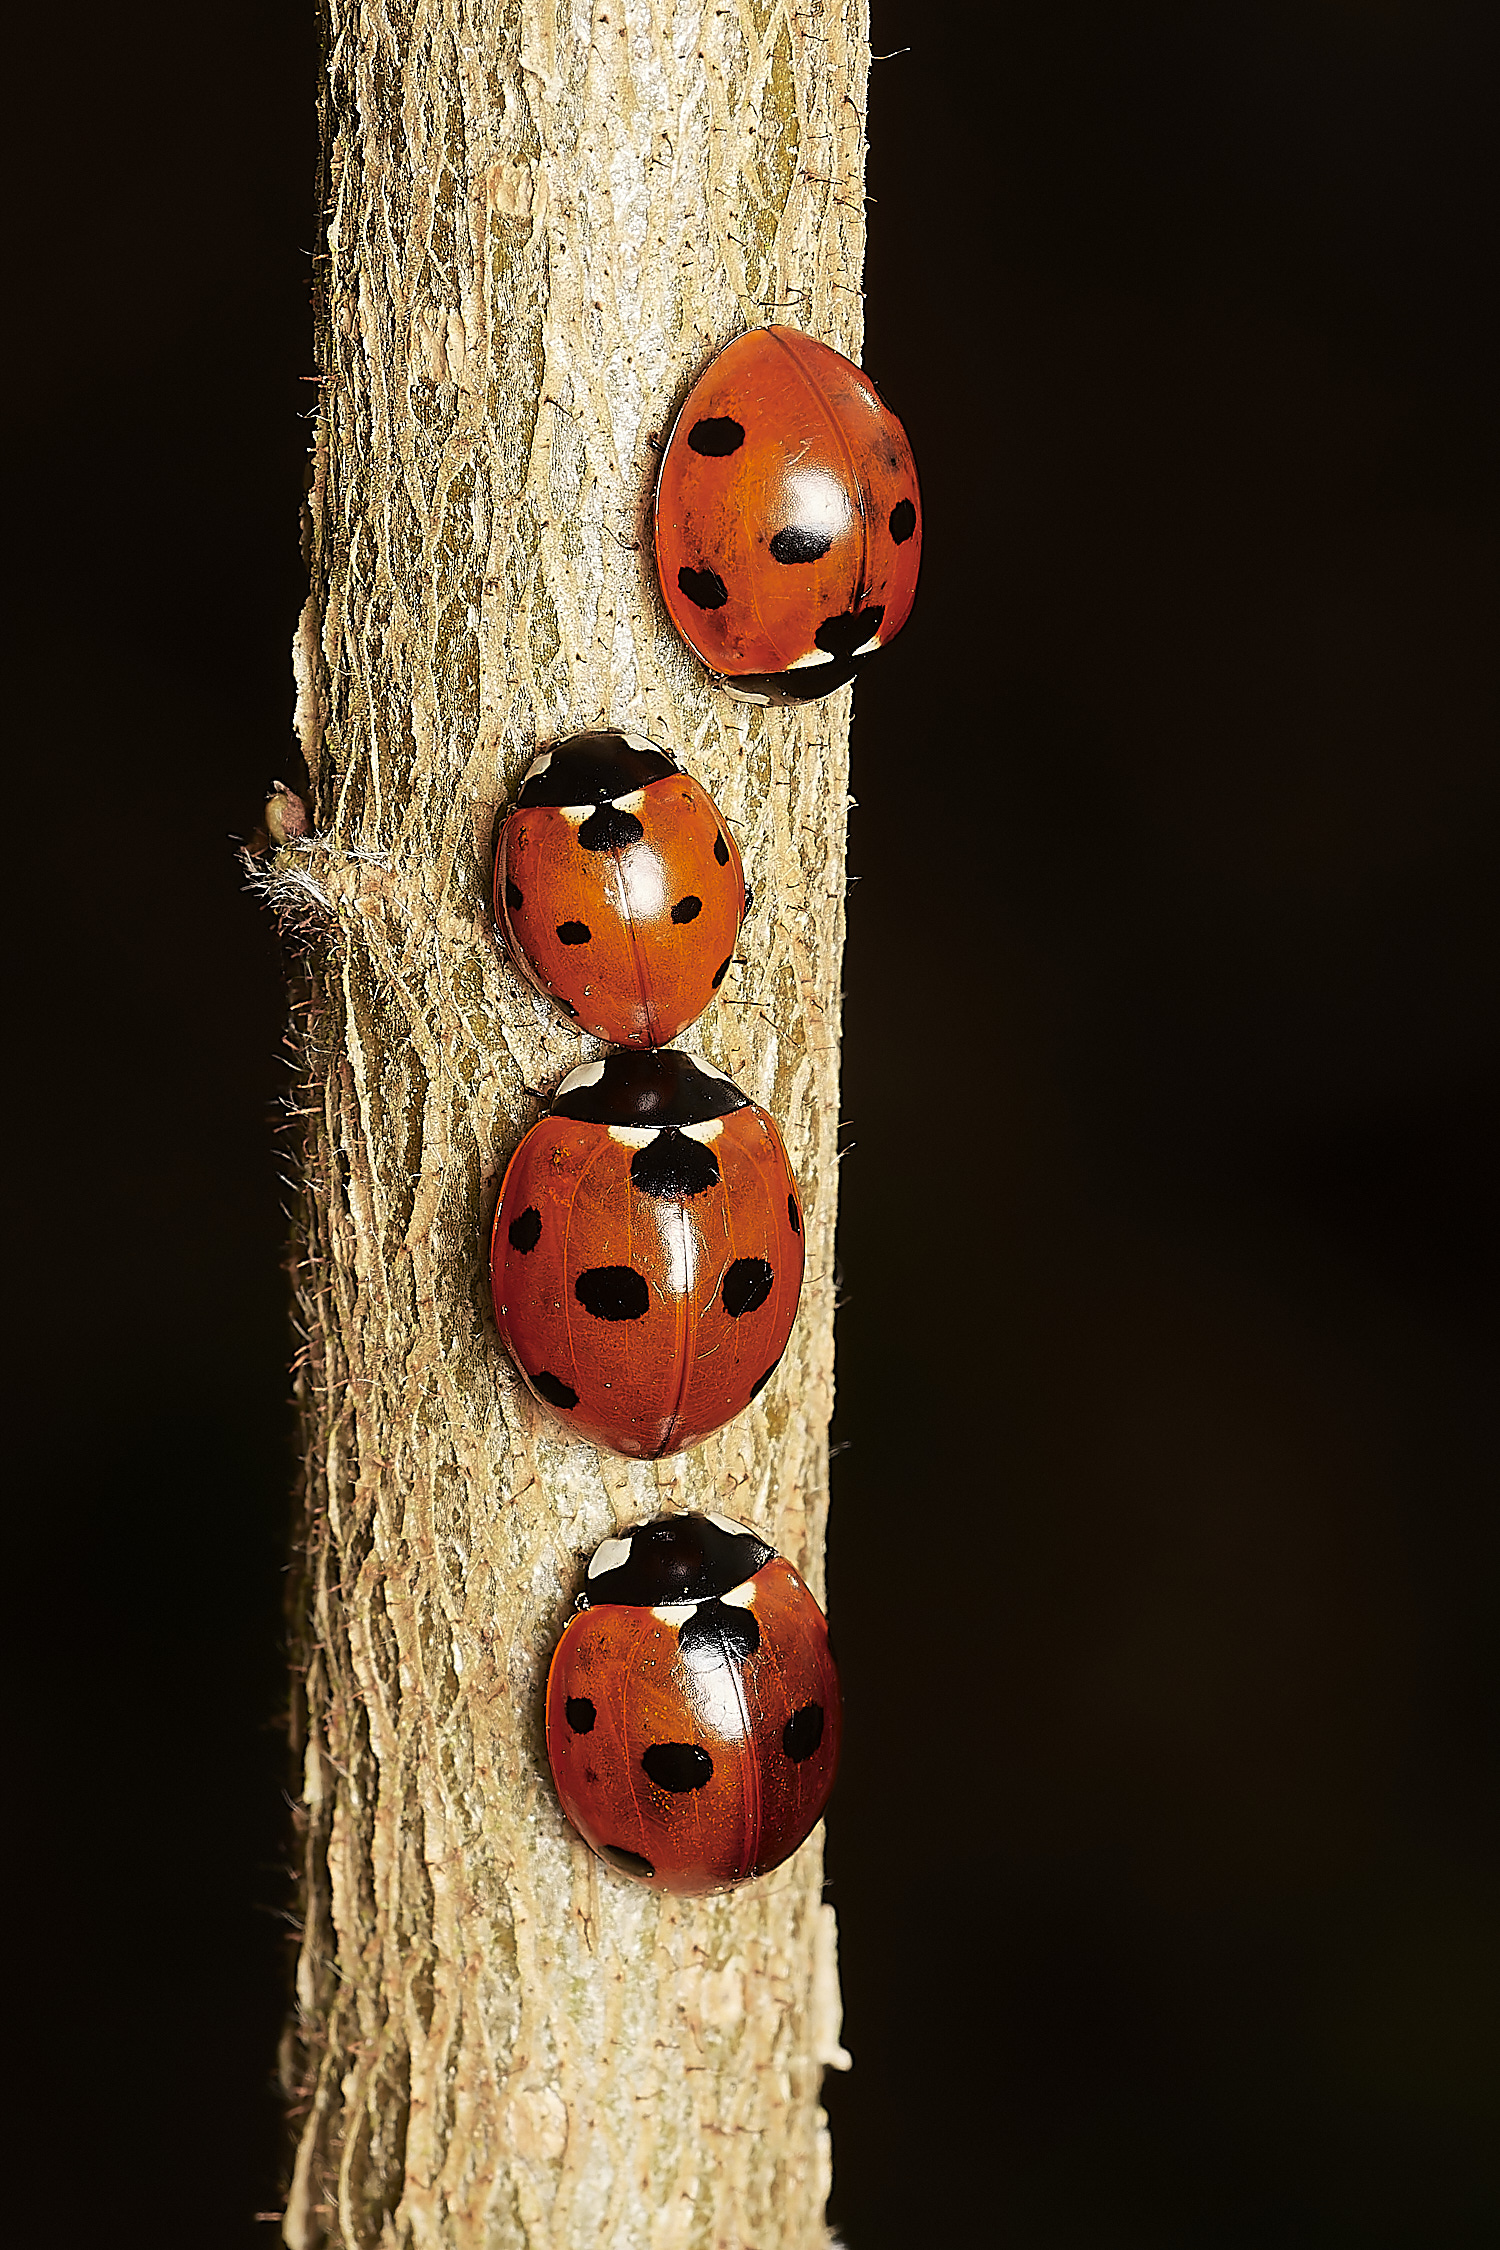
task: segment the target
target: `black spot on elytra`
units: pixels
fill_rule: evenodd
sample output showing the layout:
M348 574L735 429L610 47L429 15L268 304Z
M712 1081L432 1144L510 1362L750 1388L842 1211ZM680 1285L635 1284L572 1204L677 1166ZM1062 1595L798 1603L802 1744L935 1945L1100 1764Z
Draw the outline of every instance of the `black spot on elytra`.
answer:
M916 509L910 498L902 498L893 508L888 519L890 532L896 543L900 544L911 538L916 526Z
M578 843L585 851L622 850L644 837L644 825L633 815L612 804L603 804L578 830Z
M770 539L769 548L772 558L782 565L806 564L822 558L830 549L833 541L829 535L796 526L789 526L780 531Z
M597 1716L595 1704L588 1697L568 1697L565 1704L565 1714L569 1729L578 1734L587 1734L593 1730Z
M684 1794L703 1788L712 1777L713 1765L711 1758L699 1745L687 1743L661 1743L651 1745L643 1754L641 1764L649 1779L659 1787L675 1794Z
M774 1278L772 1267L764 1258L746 1256L734 1260L726 1271L722 1291L722 1298L726 1312L733 1318L737 1319L761 1306L770 1294Z
M571 1386L549 1371L543 1370L534 1375L531 1379L534 1388L543 1399L560 1411L569 1411L578 1404L578 1393Z
M658 1198L679 1197L690 1198L720 1183L720 1168L714 1151L674 1127L666 1127L633 1155L630 1168L633 1185L643 1193Z
M717 991L732 964L733 956L731 955L719 966L712 979L712 988Z
M684 596L696 606L705 611L714 611L724 606L728 599L728 590L721 578L710 569L695 570L685 566L678 571L678 585Z
M788 1216L789 1222L794 1233L801 1233L801 1222L795 1195L789 1192L787 1200Z
M884 614L884 604L824 619L814 635L816 647L838 658L848 658L878 633Z
M690 894L677 902L672 908L670 918L673 923L680 926L690 923L702 912L702 902L700 898Z
M598 1847L599 1855L608 1864L623 1874L641 1879L651 1879L655 1873L654 1865L644 1857L623 1847L606 1845Z
M556 934L560 942L566 946L580 946L590 942L592 934L588 925L580 921L571 920L557 926Z
M579 1303L594 1318L610 1322L630 1321L643 1317L649 1309L649 1287L643 1275L629 1265L612 1265L588 1269L580 1274L574 1283L574 1293Z
M730 853L728 844L722 832L716 835L714 847L714 855L717 862L721 867L729 865Z
M760 1393L773 1377L780 1362L779 1358L757 1378L751 1387L749 1396L752 1400Z
M824 1733L824 1711L820 1704L813 1702L802 1706L785 1724L782 1734L783 1748L788 1759L794 1762L803 1762L818 1749Z
M504 895L507 908L513 912L519 910L524 904L523 894L513 879L507 876L504 887Z
M688 433L688 446L702 457L721 458L732 455L744 444L745 428L729 415L699 418Z
M509 1225L508 1238L511 1247L521 1254L527 1254L535 1248L541 1234L541 1218L537 1207L529 1207Z
M751 1610L716 1600L700 1602L679 1630L679 1650L689 1662L711 1659L718 1652L731 1659L747 1659L759 1649L761 1641L759 1625Z

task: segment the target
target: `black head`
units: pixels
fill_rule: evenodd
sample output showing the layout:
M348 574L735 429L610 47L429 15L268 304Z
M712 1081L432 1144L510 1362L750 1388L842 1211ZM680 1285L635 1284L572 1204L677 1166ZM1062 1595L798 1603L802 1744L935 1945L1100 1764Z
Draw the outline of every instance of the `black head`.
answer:
M589 1564L585 1587L590 1601L652 1608L716 1600L747 1581L775 1555L774 1547L749 1528L718 1515L682 1514L662 1517L602 1542Z
M815 649L822 661L805 663L775 675L740 675L724 678L722 685L738 700L780 707L820 699L857 678L863 661L880 649L879 635L885 612L883 604L867 606L825 618L814 633Z
M599 1062L581 1066L564 1079L553 1101L553 1114L580 1121L647 1130L703 1124L750 1105L749 1098L718 1072L674 1049L646 1052L615 1051Z
M669 754L636 735L602 731L570 737L538 755L526 776L516 802L519 809L543 806L571 807L600 806L634 793L681 770Z

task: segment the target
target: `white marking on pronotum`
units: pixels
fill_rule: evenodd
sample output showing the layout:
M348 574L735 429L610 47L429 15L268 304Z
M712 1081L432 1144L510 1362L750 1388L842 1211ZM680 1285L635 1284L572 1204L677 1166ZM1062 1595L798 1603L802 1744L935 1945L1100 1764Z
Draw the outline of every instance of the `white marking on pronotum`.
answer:
M734 685L732 681L725 679L721 683L728 694L734 699L744 703L768 708L771 698L766 694L742 689Z
M653 1607L652 1614L657 1620L671 1627L680 1628L694 1613L698 1605L695 1601L679 1604L670 1604Z
M746 1581L722 1595L723 1602L727 1605L749 1609L753 1607L755 1596L753 1579Z
M834 662L835 658L832 652L818 649L791 661L786 668L790 672L817 667Z
M586 1575L591 1580L624 1565L629 1559L631 1551L631 1538L627 1536L622 1538L609 1538L602 1542L591 1559Z
M598 1083L604 1072L604 1060L580 1065L568 1074L558 1087L554 1099L559 1099L566 1095Z
M681 1128L684 1136L707 1146L723 1134L723 1119L714 1119L699 1123L687 1125Z
M869 639L851 652L852 657L858 657L877 651L882 645L878 634Z
M701 1073L726 1083L732 1083L727 1074L705 1059L698 1058L693 1061L693 1067Z
M645 789L641 788L615 797L609 800L615 809L631 813L635 812L645 801Z
M716 1512L710 1512L707 1519L723 1531L736 1537L755 1536L747 1525Z
M532 779L544 774L552 762L553 753L550 749L536 755L523 778L523 786Z
M642 1148L653 1142L660 1128L635 1128L611 1125L608 1129L609 1137L621 1145L634 1149Z
M630 732L624 732L623 738L627 745L639 753L647 754L657 752L657 746L648 739L638 734Z

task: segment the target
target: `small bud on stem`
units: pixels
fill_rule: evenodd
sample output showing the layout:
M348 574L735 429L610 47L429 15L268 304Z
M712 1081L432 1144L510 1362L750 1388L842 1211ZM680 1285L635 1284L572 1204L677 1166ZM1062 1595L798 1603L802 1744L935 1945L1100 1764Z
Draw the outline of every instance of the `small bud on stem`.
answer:
M265 826L272 844L279 847L289 841L304 838L311 832L304 802L284 782L277 780L272 784L272 792L265 804Z

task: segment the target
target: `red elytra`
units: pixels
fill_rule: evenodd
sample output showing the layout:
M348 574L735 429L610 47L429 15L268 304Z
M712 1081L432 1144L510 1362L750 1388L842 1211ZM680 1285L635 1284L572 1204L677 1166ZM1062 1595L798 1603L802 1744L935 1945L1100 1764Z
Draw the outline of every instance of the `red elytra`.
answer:
M495 913L519 968L587 1031L616 1045L638 1048L665 1045L707 1008L728 972L748 900L736 841L709 795L663 751L639 736L607 732L582 735L555 745L534 760L498 839L494 883Z
M775 325L745 334L720 352L692 390L672 430L658 478L655 517L656 554L663 598L678 630L731 693L749 701L783 703L821 697L852 679L863 661L895 636L910 613L917 588L922 532L920 491L907 435L863 371L815 338Z
M725 1889L778 1866L805 1840L823 1813L835 1779L842 1729L841 1696L822 1611L801 1577L758 1533L722 1515L667 1516L603 1542L590 1562L580 1611L566 1625L549 1669L546 1715L547 1750L562 1809L587 1843L617 1871L659 1890L691 1895Z
M747 1407L775 1372L795 1319L804 1265L801 1209L784 1147L772 1118L720 1074L673 1049L618 1053L574 1071L560 1086L551 1113L529 1129L506 1170L492 1235L491 1276L499 1334L531 1389L571 1434L623 1455L654 1458L695 1445Z

